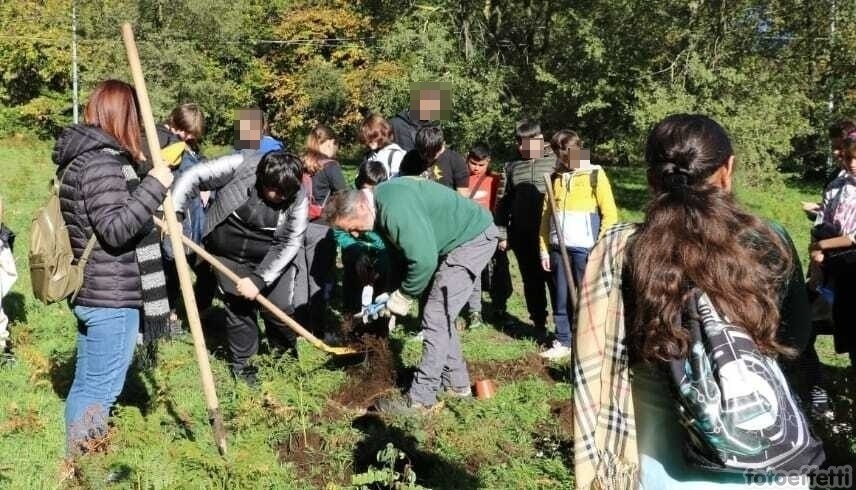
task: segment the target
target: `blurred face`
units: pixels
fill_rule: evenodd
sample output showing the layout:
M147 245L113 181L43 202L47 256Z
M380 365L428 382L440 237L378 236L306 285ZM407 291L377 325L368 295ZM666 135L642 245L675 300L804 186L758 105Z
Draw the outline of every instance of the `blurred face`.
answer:
M544 142L543 135L538 135L535 137L522 139L518 147L521 156L525 159L534 159L543 157L544 151Z
M263 132L262 117L261 111L249 109L242 109L237 111L235 125L235 146L239 149L258 149Z
M264 187L261 193L261 197L266 201L271 204L276 205L282 204L285 200L286 197L284 192L278 188L274 187Z
M576 147L571 147L566 150L567 154L565 161L561 161L561 164L568 169L574 169L585 168L589 165L590 159L590 152L589 150Z
M441 107L440 90L425 90L420 93L419 105L419 119L423 121L431 121L439 118Z
M468 166L470 175L479 176L483 175L489 167L491 161L489 157L482 160L480 160L473 158L468 158Z
M842 151L840 159L841 165L843 169L847 172L852 175L856 175L856 151L846 152Z

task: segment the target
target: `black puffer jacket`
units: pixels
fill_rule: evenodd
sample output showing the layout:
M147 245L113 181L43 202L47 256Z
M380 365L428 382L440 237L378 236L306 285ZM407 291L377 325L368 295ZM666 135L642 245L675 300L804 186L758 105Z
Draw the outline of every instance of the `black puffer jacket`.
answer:
M97 240L85 269L83 285L75 301L75 305L117 308L133 308L142 306L140 273L136 258L135 248L140 238L153 227L152 217L165 197L166 188L154 177L144 177L133 193L129 193L122 167L130 158L115 139L98 128L82 125L75 125L66 129L57 140L52 157L62 181L60 189L61 209L68 228L75 257L80 257L94 229Z

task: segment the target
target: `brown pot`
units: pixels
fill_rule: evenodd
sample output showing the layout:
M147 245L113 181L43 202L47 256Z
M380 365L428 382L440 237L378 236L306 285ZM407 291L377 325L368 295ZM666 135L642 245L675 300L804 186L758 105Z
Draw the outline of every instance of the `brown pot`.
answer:
M475 386L476 397L480 400L485 400L493 397L496 391L496 387L493 381L489 379L484 379L476 381Z

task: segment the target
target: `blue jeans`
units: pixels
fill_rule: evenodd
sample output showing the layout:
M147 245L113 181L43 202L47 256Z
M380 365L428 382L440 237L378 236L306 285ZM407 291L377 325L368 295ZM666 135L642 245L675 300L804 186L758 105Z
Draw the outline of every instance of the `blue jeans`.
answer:
M553 315L556 331L556 338L562 345L570 347L571 343L571 324L573 320L573 307L569 297L568 285L560 250L554 247L550 252L550 265L555 284L555 299L553 303ZM578 288L583 277L589 254L589 249L582 247L566 247L570 263L574 282Z
M140 313L139 309L75 306L73 311L78 320L77 355L74 379L66 401L65 415L68 452L73 454L80 450L80 444L88 439L101 437L106 434L109 411L122 390L133 355L139 329Z

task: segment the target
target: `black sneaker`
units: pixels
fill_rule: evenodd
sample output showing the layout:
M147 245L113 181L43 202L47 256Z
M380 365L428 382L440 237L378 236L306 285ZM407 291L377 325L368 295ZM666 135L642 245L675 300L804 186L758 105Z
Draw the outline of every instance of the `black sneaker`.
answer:
M826 390L820 386L813 386L810 391L810 396L811 400L810 405L810 413L812 418L817 421L830 422L834 421L835 417L830 404Z
M258 386L257 370L252 367L244 367L242 368L233 368L232 371L233 376L237 381L241 381L251 388L254 388Z
M10 366L15 365L16 359L13 353L7 347L0 352L0 367L6 366Z

